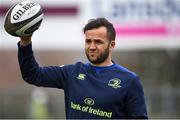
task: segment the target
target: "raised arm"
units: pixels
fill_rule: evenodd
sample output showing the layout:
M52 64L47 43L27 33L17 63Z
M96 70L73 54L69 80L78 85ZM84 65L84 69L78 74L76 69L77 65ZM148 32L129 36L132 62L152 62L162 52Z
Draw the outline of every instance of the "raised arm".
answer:
M64 89L66 76L66 72L64 68L57 66L40 67L35 58L33 54L32 46L31 37L22 37L21 36L20 41L18 44L18 58L21 72L23 79L27 82L31 84L33 84L37 86L52 87L63 89Z

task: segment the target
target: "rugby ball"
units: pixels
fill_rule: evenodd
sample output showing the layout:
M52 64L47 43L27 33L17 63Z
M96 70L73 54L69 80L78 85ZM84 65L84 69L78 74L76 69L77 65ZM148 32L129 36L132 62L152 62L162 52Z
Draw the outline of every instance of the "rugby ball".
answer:
M4 27L7 33L8 33L13 36L21 37L24 36L31 36L35 30L37 30L40 26L43 19L43 14L41 6L37 3L32 1L26 0L27 1L23 1L11 7L8 11L5 16Z

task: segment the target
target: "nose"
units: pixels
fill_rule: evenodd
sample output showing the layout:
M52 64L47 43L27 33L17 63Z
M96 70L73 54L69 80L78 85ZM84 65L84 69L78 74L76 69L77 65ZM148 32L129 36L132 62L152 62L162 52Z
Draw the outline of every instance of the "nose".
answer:
M96 46L94 42L91 42L90 47L88 47L92 50L96 49Z

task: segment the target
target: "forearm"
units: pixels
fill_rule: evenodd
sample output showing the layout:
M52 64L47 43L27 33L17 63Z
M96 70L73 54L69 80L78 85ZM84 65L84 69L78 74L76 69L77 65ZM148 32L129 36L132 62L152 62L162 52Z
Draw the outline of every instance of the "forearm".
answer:
M22 76L25 81L32 84L35 80L37 76L38 72L39 66L35 60L35 59L33 55L32 47L30 43L25 45L24 42L20 41L18 44L19 49L18 50L18 56L19 64ZM23 45L20 44L22 43Z
M22 76L25 81L32 84L35 78L36 77L34 77L37 71L36 69L40 68L39 67L35 59L34 58L33 54L31 41L31 37L20 37L20 42L18 44L18 56L19 64Z

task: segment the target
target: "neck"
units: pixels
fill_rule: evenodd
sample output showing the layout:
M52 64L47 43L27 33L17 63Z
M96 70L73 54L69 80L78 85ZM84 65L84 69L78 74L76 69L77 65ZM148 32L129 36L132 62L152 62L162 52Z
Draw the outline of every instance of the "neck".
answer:
M113 64L112 60L107 60L101 63L96 63L98 64L91 63L91 65L96 66L109 66L113 65Z

